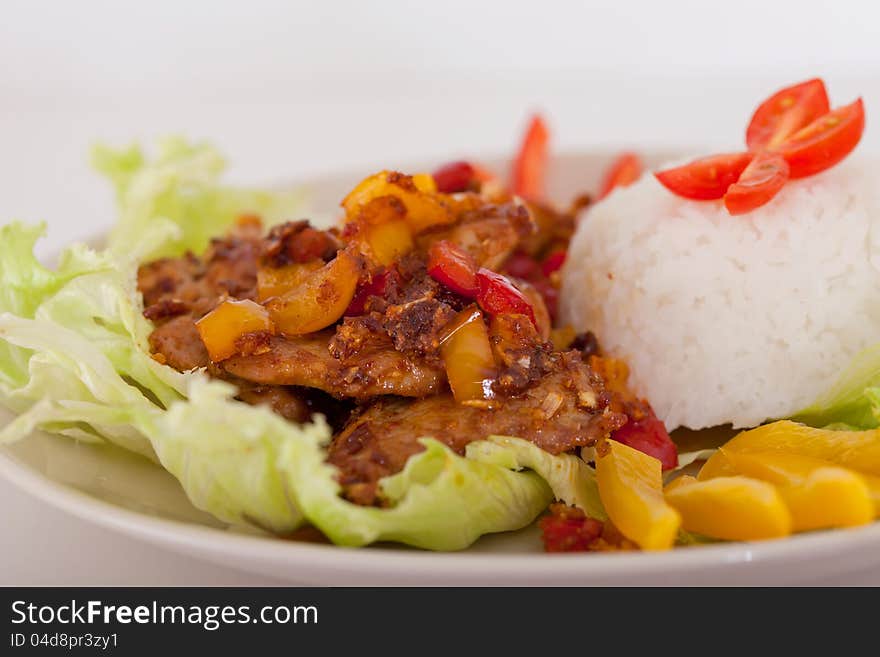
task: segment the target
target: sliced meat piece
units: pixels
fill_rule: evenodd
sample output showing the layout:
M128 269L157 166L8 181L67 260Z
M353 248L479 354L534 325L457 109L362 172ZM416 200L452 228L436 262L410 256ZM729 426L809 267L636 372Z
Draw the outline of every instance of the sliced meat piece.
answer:
M330 446L328 461L340 468L340 480L349 499L361 504L374 504L377 500L377 480L400 471L409 457L423 450L418 438L433 437L461 454L468 443L494 434L520 437L553 454L565 452L580 446L590 445L624 425L627 416L607 409L608 401L601 380L576 352L555 355L554 370L520 396L494 401L483 406L457 403L448 393L414 401L381 399L351 420Z
M237 396L239 400L252 405L266 405L274 412L293 422L308 422L311 418L312 412L309 403L293 389L282 386L272 386L256 385L238 381L239 392Z
M138 289L142 292L144 299L144 305L148 307L158 303L164 299L170 300L174 298L178 290L185 286L193 283L204 271L201 261L190 252L180 258L164 258L143 265L139 268L137 276Z
M529 236L525 237L520 245L520 249L533 256L538 256L554 243L567 244L576 227L577 213L589 204L589 198L577 200L568 211L562 211L548 204L528 202L529 212L535 223L537 230Z
M428 359L432 362L440 363L440 334L456 315L456 311L449 305L434 298L426 297L400 305L394 305L386 307L383 327L393 342L395 349L403 354L417 358Z
M290 221L273 227L266 237L262 247L262 258L273 267L280 267L293 263L304 263L316 259L321 259L326 262L332 260L342 245L335 234L329 231L314 229L306 219L299 221Z
M502 314L492 317L489 328L489 336L495 358L500 368L495 384L496 391L503 396L515 396L537 382L555 367L556 362L551 355L553 346L542 341L537 333L534 325L527 316L518 314Z
M245 233L243 237L236 233L228 237L212 240L208 250L202 259L207 263L204 276L199 280L205 296L214 298L207 311L214 307L221 296L229 296L238 299L256 299L256 291L258 260L262 246L260 240L250 233Z
M206 349L197 331L194 320L189 315L176 317L156 328L149 337L149 342L152 353L161 355L165 363L180 371L184 371L207 366L210 360Z
M221 369L244 380L266 385L297 385L324 389L326 382L338 373L339 364L328 352L327 346L330 335L327 331L294 338L272 337L269 342L269 351L256 356L234 356L217 365Z
M428 231L417 237L417 244L420 249L426 251L431 244L439 240L447 240L455 243L467 251L479 265L496 271L524 239L528 238L535 232L535 225L526 206L518 202L508 201L497 204L487 204L474 195L464 194L454 205L460 221L452 227L438 227Z
M408 358L393 349L390 341L383 345L367 344L344 361L334 358L329 349L332 332L324 332L292 338L274 337L269 341L269 350L265 353L245 357L235 356L219 364L225 371L237 377L256 383L275 385L293 385L317 388L337 397L350 397L362 399L379 395L395 395L421 397L439 392L446 379L442 368Z
M164 319L187 312L198 318L210 311L226 296L255 299L257 263L260 247L259 233L242 226L226 238L213 240L204 256L200 259L190 253L178 258L161 259L140 267L138 273L138 288L143 293L145 308L144 314L147 318L159 323Z
M517 289L522 293L532 306L537 326L540 332L540 338L545 341L549 339L550 334L552 327L552 323L549 311L544 297L535 286L531 283L522 279L514 278L512 281Z

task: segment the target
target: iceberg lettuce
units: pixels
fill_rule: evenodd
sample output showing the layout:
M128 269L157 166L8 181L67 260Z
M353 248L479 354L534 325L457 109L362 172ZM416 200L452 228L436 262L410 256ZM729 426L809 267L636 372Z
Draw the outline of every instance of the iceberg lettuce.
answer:
M93 165L109 179L114 187L120 212L119 217L107 240L110 251L125 255L156 219L170 220L180 228L178 235L141 254L144 259L179 255L188 250L199 253L205 249L212 238L224 234L238 216L247 213L259 214L266 224L294 218L291 213L300 209L303 198L302 191L246 189L221 185L219 180L225 164L220 153L208 144L194 144L177 137L161 140L155 161L148 162L137 145L119 150L97 145L92 154Z
M872 429L880 426L880 420L875 412L875 408L870 390L880 385L880 344L868 348L856 356L851 363L831 386L828 391L807 408L789 418L812 426L851 429Z

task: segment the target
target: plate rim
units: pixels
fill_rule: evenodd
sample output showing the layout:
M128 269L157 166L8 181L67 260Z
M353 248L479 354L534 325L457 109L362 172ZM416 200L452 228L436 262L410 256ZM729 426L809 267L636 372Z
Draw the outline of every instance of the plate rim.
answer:
M376 574L394 569L397 579L406 572L416 579L429 566L432 577L459 576L475 573L484 578L514 578L511 583L533 581L537 577L568 579L575 575L596 574L606 580L625 575L662 573L671 576L705 572L723 565L776 564L801 558L811 562L830 557L843 563L847 554L880 546L880 521L863 526L811 532L768 541L728 542L679 548L658 552L562 553L447 552L376 547L352 547L291 541L272 536L252 535L155 516L122 507L50 478L20 462L5 447L0 449L0 476L34 497L91 524L192 554L209 553L247 554L265 562L308 565L319 568ZM356 566L339 558L341 552L357 556ZM586 572L572 569L575 565L586 566ZM879 550L874 562L880 562Z

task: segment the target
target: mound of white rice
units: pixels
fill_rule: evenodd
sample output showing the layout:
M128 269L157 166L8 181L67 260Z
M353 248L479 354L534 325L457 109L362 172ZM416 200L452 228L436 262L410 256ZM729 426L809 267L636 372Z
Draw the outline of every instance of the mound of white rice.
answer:
M747 215L730 216L720 202L694 202L674 196L648 174L632 187L617 190L587 213L574 236L563 275L562 318L580 330L593 330L605 352L627 359L635 389L647 398L670 430L681 425L696 429L727 423L740 427L754 426L767 419L786 417L811 404L862 349L880 341L880 175L871 173L867 162L849 161L822 174L788 184L771 203Z

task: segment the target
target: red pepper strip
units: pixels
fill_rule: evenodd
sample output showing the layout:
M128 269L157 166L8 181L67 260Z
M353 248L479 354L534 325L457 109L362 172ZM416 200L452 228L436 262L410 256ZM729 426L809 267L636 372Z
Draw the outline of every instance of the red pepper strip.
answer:
M428 255L428 272L430 276L451 290L469 299L475 299L479 291L479 285L477 279L477 266L472 257L465 251L453 243L445 240L441 240L431 245Z
M363 315L366 309L366 303L371 296L383 296L391 273L391 270L386 270L374 276L368 283L360 285L350 303L344 314L346 316L356 316Z
M537 324L532 306L522 293L504 276L485 268L480 268L476 276L479 286L479 290L476 299L479 306L491 315L509 314L522 314L528 316L537 329Z
M514 162L512 188L513 193L527 199L534 200L539 200L544 196L545 188L545 176L548 158L548 147L549 133L545 123L540 115L534 115L531 120L518 154Z
M476 173L474 167L469 163L465 161L453 161L437 169L433 174L438 192L450 194L469 190L476 179Z
M559 270L565 262L568 253L564 250L559 250L548 255L544 260L541 267L544 276L548 277L553 273Z
M542 533L542 538L546 552L579 552L589 550L592 544L603 534L603 523L593 518L577 513L573 509L571 513L554 514L543 517L538 523Z
M516 278L527 280L532 280L538 275L540 268L539 263L530 255L521 251L515 251L508 259L503 267L505 273Z
M612 434L613 439L660 460L664 471L674 468L678 465L678 454L676 445L671 439L663 423L651 412L638 420L630 418L624 426Z
M627 152L620 155L609 167L604 175L599 197L601 199L608 195L612 190L618 187L625 187L635 182L641 176L643 169L643 165L640 158L634 153Z

